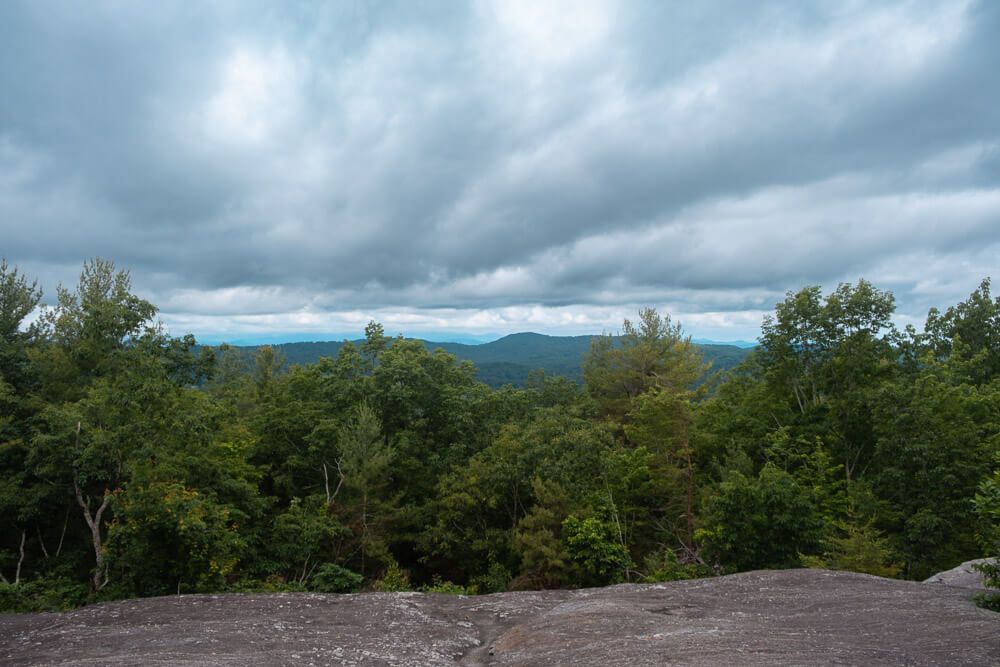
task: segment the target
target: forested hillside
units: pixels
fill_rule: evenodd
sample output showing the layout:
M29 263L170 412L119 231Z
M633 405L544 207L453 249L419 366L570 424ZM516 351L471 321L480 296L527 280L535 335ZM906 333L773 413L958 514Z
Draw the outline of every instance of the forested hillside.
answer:
M477 379L494 388L500 388L507 383L520 388L527 386L532 371L543 370L547 375L566 377L582 383L582 365L584 357L590 348L593 336L550 336L534 333L520 333L506 336L492 342L475 345L447 342L435 342L417 339L430 351L441 349L461 360L471 361L475 366ZM289 363L303 365L317 362L323 357L336 357L344 341L286 343L273 346ZM750 351L745 348L722 344L697 344L698 349L710 365L710 372L728 370L739 364ZM250 357L260 348L254 347L237 347ZM356 346L362 344L362 340L350 341Z
M477 380L474 364L414 340L388 339L374 322L362 342L341 345L335 356L292 367L274 347L259 348L250 360L236 349L196 352L193 337L170 338L155 323L156 307L133 293L129 276L104 260L85 263L78 287L58 290L55 305L27 324L42 295L39 287L5 262L0 269L0 608L55 609L101 599L210 591L408 589L480 592L674 579L759 568L818 566L915 579L997 550L1000 536L1000 306L986 279L965 301L928 314L924 332L893 327L894 297L863 280L825 295L816 286L793 291L763 323L761 346L719 382L695 384L706 368L702 353L666 315L644 309L617 339L602 335L590 341L582 366L583 383L535 373L523 388L492 388Z

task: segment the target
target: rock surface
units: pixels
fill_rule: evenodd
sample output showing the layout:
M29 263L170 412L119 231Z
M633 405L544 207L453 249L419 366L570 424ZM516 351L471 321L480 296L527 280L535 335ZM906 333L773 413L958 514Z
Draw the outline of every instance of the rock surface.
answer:
M974 607L969 590L818 570L752 572L723 577L654 585L623 585L591 590L508 593L476 597L416 593L339 595L299 594L177 596L100 604L64 614L0 615L0 665L581 665L844 665L1000 665L1000 614Z
M993 559L983 558L965 562L949 570L938 573L926 579L923 583L933 583L982 590L986 590L984 575L973 568L973 566L985 563Z

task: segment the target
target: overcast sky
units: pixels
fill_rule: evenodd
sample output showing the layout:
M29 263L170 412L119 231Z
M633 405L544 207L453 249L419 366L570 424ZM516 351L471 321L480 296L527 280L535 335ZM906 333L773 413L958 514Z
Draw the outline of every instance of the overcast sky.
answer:
M640 2L636 1L480 2L68 2L0 1L0 254L39 280L52 297L57 283L74 284L84 258L102 255L131 270L137 292L155 303L172 334L191 332L205 340L321 339L359 333L370 318L380 319L390 334L585 333L614 330L642 304L668 311L698 338L755 339L762 316L790 289L866 278L896 294L900 322L922 322L928 307L955 304L1000 266L1000 2Z

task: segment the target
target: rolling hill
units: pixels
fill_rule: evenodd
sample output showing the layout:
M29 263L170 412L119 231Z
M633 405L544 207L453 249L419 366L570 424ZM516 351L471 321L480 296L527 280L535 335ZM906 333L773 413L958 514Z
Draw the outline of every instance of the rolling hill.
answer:
M531 370L542 369L548 374L567 377L577 381L582 381L582 362L594 336L551 336L535 333L517 333L486 343L473 345L461 343L422 341L429 349L442 349L460 359L470 361L476 366L479 379L493 387L509 384L523 387ZM284 355L289 364L306 364L316 362L322 357L336 357L344 341L298 342L274 345ZM726 370L740 363L750 351L746 348L723 344L697 344L714 370ZM250 354L257 346L239 347Z

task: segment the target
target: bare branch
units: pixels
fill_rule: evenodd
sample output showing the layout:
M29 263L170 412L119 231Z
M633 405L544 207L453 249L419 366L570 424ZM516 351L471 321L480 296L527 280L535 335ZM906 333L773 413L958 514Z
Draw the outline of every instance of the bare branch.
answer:
M39 526L36 522L36 532L41 549L46 560L50 558L50 555L47 549L42 535Z
M93 546L95 554L95 568L93 576L93 583L95 591L101 590L108 582L107 566L104 560L102 545L101 525L102 515L110 504L112 496L109 490L105 489L103 499L95 514L91 516L90 498L81 492L74 473L73 480L74 490L77 502L83 511L84 518L91 532ZM77 443L79 442L80 428L80 422L78 422L76 431Z
M64 522L56 552L56 558L60 555L63 545L68 523L70 513L71 505L68 505L64 519Z
M22 534L20 544L20 555L17 566L14 585L18 585L20 583L20 579L22 566L25 556L25 550L26 530L22 530Z

